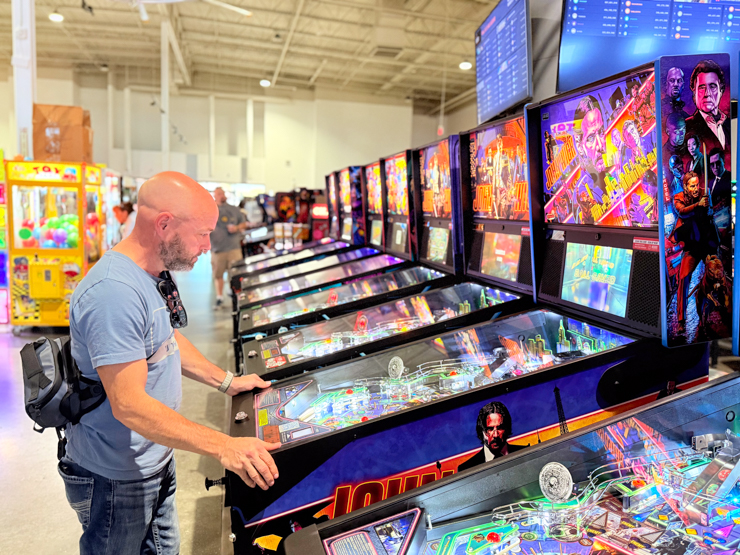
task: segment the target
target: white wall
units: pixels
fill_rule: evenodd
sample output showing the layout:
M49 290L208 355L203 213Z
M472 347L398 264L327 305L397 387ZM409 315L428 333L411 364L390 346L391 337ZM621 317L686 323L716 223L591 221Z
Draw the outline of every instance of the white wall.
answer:
M209 97L172 94L170 101L170 123L178 129L170 138L171 151L170 168L182 171L192 170L197 162L196 178L238 182L243 180L246 166L251 181L265 184L268 191L290 190L296 187L323 187L325 174L343 167L368 163L380 157L436 140L437 117L414 116L411 103L394 104L369 97L359 97L354 101L339 99L320 92L272 102L255 101L255 123L254 158L247 161L247 100L216 97L215 113L216 130L214 175L209 174ZM79 105L90 111L94 133L93 154L96 162L107 164L115 169L125 170L124 133L124 91L120 88L115 88L113 104L113 149L109 160L107 117L108 106L107 79L105 75L76 74L70 69L39 68L38 87L38 103ZM131 90L132 175L144 178L163 168L160 151L160 106L158 94ZM0 67L0 145L11 158L17 153L13 100L12 69Z

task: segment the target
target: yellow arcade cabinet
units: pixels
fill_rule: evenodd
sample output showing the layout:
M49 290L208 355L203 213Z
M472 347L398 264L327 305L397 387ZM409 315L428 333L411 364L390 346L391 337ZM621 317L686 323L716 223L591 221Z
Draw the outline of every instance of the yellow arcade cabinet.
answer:
M24 161L6 161L10 273L10 306L11 324L17 326L68 326L69 299L77 284L103 253L105 226L101 195L102 173L100 167L82 163L67 163Z

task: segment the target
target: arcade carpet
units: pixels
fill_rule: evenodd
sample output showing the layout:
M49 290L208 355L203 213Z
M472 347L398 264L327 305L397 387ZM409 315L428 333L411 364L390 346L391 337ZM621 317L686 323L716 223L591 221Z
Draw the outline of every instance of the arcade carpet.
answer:
M19 337L13 336L10 327L0 326L0 498L2 502L0 513L0 553L35 553L43 555L69 555L78 553L78 544L81 528L75 514L67 503L62 482L56 471L56 437L53 430L40 434L32 432L32 422L24 412L19 351L23 345L38 336L25 329ZM228 539L228 523L222 528L222 488L213 488L207 493L204 487L204 477L219 478L223 470L215 460L179 450L176 454L178 482L177 503L181 532L181 554L186 555L225 555L233 552ZM193 271L176 276L189 319L189 325L183 332L210 360L224 368L233 369L232 328L229 307L215 312L212 308L215 298L210 277L210 258L204 255ZM186 417L216 429L225 430L227 425L228 398L209 387L184 379L182 413ZM740 366L740 360L726 355L726 350L720 355L718 368L710 370L710 378L732 371L730 365Z
M19 351L24 344L35 339L37 330L24 329L19 337L12 335L10 327L0 326L0 498L2 502L0 513L0 553L36 553L46 555L70 555L79 553L78 544L81 527L74 512L67 503L63 485L56 468L56 435L52 429L41 434L35 433L23 406L23 389ZM178 487L176 496L181 536L181 555L214 555L233 552L226 533L222 533L221 513L223 489L217 487L205 492L204 477L219 478L223 472L218 461L179 450L176 455ZM176 275L190 323L182 332L210 360L223 368L233 369L232 327L229 308L214 312L213 307L215 299L211 277L210 259L208 255L201 258L192 272ZM227 397L211 388L184 378L181 415L215 429L226 430ZM46 336L50 330L40 330Z

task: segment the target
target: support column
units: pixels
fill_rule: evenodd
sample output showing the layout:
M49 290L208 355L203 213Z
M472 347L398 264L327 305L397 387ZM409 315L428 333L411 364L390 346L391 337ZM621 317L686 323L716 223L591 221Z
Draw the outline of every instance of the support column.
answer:
M253 180L253 174L252 165L254 157L254 99L248 98L246 105L246 129L247 151L246 155L247 159L247 181L250 182Z
M216 134L215 95L210 95L209 98L209 168L209 178L214 179L215 173Z
M13 53L11 62L13 67L14 95L15 114L17 133L17 145L18 153L24 156L33 158L33 105L36 100L36 60L35 5L34 0L11 0Z
M161 91L161 140L162 168L164 172L170 169L170 129L169 106L169 31L166 20L163 20L161 24Z
M126 171L129 175L133 173L132 154L132 138L131 115L131 90L128 86L124 88L124 139L125 161Z
M107 139L108 155L107 160L109 168L113 161L114 139L114 78L112 68L110 68L107 77Z

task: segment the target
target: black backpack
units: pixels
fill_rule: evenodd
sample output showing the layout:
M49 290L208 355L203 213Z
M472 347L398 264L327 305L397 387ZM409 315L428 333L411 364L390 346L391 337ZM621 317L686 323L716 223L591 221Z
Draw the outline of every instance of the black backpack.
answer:
M24 395L26 412L34 422L33 430L41 433L47 428L55 428L59 439L57 456L60 460L65 454L66 438L63 433L67 426L79 423L81 417L99 406L105 401L106 395L101 383L82 376L71 354L70 336L66 336L56 339L44 337L24 346L21 351L24 385Z

